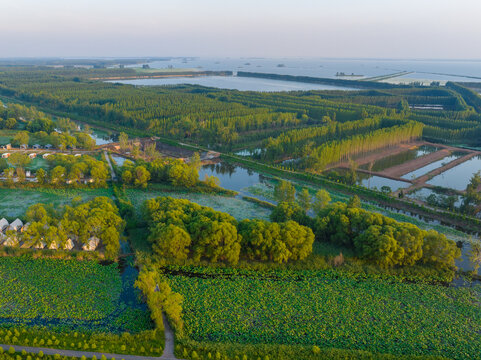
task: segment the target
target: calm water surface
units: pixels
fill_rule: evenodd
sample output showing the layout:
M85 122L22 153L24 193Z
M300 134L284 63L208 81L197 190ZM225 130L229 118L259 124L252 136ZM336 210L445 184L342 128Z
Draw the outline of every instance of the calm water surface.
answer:
M410 179L415 179L428 173L440 167L445 165L454 160L455 160L461 156L463 156L460 154L458 155L451 155L420 168L406 174L402 176L402 178L412 180Z
M158 61L148 64L152 68L166 68L210 70L244 71L331 78L337 78L335 73L342 72L349 74L362 75L362 77L345 77L349 79L356 79L383 76L403 71L414 72L413 74L405 75L404 78L413 80L422 79L436 81L440 80L459 81L481 81L481 61L445 60L419 60L377 59L295 58L178 58L167 61ZM142 65L133 65L130 67L138 67ZM440 75L435 73L445 74Z
M152 86L171 85L188 84L227 89L245 91L276 92L277 91L296 91L319 90L357 90L344 87L340 87L325 85L275 80L255 78L249 78L233 76L202 76L198 77L183 77L167 78L147 79L125 80L111 81L116 83L129 84L139 86Z
M442 173L436 176L426 183L437 186L459 190L465 190L470 181L471 177L477 172L481 170L481 157L477 156Z

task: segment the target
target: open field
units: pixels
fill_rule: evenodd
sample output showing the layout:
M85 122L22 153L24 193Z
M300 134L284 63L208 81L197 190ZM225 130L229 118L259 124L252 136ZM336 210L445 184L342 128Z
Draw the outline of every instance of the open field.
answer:
M173 289L184 295L184 316L188 334L193 340L220 342L292 344L308 344L326 347L369 350L383 353L419 355L424 354L441 355L456 359L477 359L481 351L481 340L478 335L481 330L480 289L456 288L417 284L409 284L372 278L360 278L334 271L301 273L276 273L277 279L270 274L269 278L247 273L232 277L218 273L212 276L197 277L193 274L170 276Z
M16 189L0 188L0 197L3 201L0 201L0 217L13 218L23 216L27 208L32 205L37 203L52 204L56 208L66 204L70 204L73 199L80 196L83 200L89 200L99 196L111 196L111 189L43 189L39 188L31 189Z

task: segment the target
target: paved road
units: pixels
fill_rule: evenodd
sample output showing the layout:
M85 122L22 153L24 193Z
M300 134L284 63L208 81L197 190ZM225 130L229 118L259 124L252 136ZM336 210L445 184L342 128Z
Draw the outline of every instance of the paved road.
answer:
M165 315L165 313L163 313L164 332L165 336L165 345L163 353L161 359L170 360L177 359L174 354L174 335Z
M4 351L8 351L11 346L18 352L24 350L29 353L38 353L41 351L47 355L53 355L57 354L65 356L81 358L83 356L91 358L95 355L99 360L103 354L108 359L114 358L117 360L125 359L123 360L178 360L174 355L174 337L173 332L164 314L163 316L165 327L165 346L163 354L161 357L155 357L131 355L117 354L94 352L70 350L55 349L38 347L33 347L14 345L0 344Z
M114 169L111 162L109 157L107 151L104 150L104 154L106 158L106 159L111 171L111 175L112 181L116 181L116 175L114 171Z

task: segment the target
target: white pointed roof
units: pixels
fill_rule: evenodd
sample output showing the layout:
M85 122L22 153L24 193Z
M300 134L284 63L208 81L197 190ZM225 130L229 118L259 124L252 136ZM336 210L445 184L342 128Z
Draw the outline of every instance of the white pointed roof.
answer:
M5 230L9 225L8 221L4 218L3 217L0 221L0 232Z
M98 246L100 242L100 239L94 236L90 238L89 239L87 243L83 245L82 249L86 251L94 251Z
M18 231L23 227L23 222L19 219L18 218L12 222L9 227L9 230L13 230Z
M64 249L69 250L73 249L74 247L74 243L69 237L66 242L64 246Z

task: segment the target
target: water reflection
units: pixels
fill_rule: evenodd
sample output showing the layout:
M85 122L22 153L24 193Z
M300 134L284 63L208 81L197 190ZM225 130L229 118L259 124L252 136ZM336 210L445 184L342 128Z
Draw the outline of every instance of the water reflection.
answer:
M216 176L220 181L220 186L227 189L242 192L243 189L265 181L264 177L256 172L242 167L227 163L222 162L215 164L204 165L199 172L199 178L202 179L206 176Z

